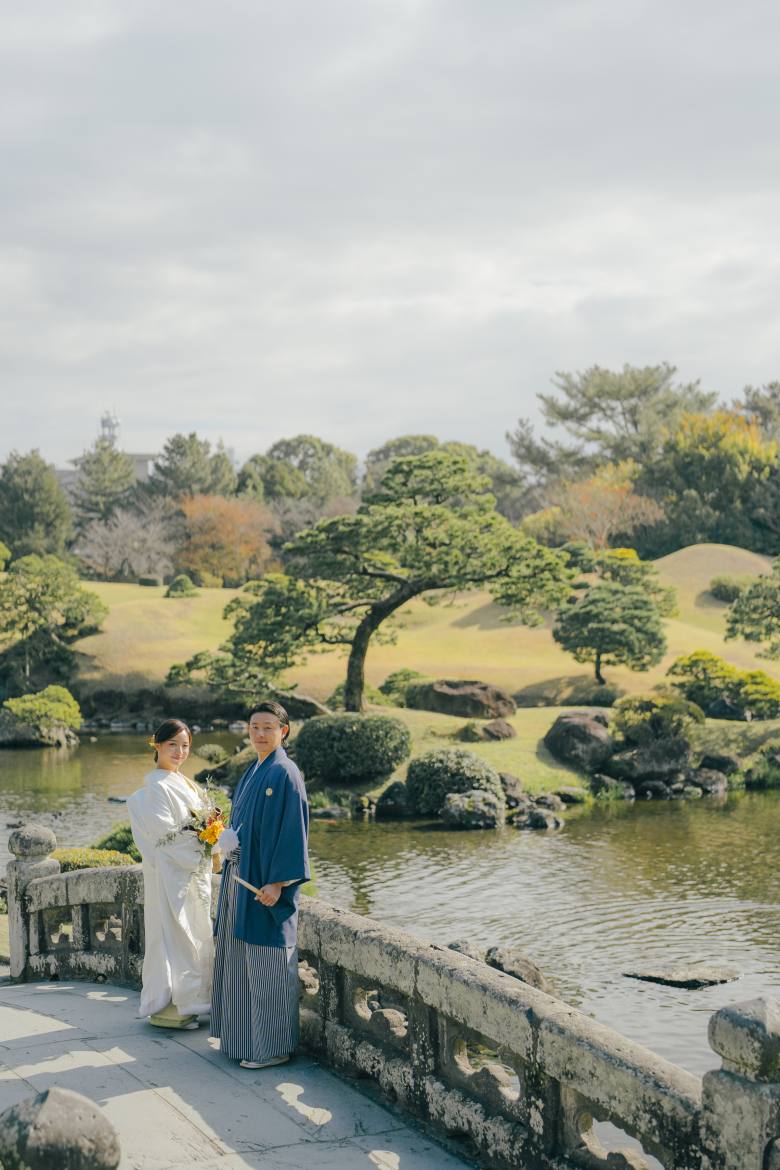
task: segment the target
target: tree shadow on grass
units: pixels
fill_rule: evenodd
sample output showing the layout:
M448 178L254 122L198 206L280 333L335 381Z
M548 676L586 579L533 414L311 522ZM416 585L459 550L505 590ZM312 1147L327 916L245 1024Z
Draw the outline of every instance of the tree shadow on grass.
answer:
M519 707L574 706L578 705L604 707L611 706L615 699L625 693L623 689L610 684L605 686L598 684L591 675L577 675L559 676L532 683L514 693L513 697Z

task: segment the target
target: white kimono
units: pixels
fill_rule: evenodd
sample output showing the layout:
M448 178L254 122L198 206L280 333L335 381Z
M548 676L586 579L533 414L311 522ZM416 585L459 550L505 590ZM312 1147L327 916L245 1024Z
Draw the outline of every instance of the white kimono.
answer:
M145 950L143 966L143 985L138 1014L143 1017L158 1013L172 1002L182 1015L209 1013L213 957L212 923L210 914L211 892L211 865L194 833L180 833L174 840L163 842L166 835L180 828L189 818L190 810L200 807L204 798L198 787L181 774L156 768L145 777L144 786L130 796L127 804L133 836L143 859L145 919Z

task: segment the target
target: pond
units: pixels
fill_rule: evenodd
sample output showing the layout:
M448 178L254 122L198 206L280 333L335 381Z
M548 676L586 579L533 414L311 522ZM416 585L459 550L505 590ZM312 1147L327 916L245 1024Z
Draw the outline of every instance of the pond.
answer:
M735 793L719 805L708 801L612 805L570 818L562 833L444 831L432 823L312 823L311 846L320 897L443 944L459 938L519 947L539 964L567 1001L697 1074L718 1063L705 1040L709 1015L720 1006L762 994L780 994L780 793ZM51 826L62 845L91 843L125 815L122 806L108 801L133 791L150 765L142 734L103 737L74 751L0 752L0 867L6 865L9 822L37 819ZM628 980L622 973L645 964L694 959L734 965L743 971L740 981L695 992ZM209 733L200 738L232 745L236 738ZM205 764L195 757L186 770L192 774Z

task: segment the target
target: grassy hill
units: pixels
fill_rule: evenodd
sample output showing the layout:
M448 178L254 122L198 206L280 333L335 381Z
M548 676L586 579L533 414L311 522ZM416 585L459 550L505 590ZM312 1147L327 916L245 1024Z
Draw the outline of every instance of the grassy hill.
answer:
M430 606L418 600L400 612L401 625L395 645L372 645L367 660L367 681L376 686L393 670L409 666L427 675L482 679L507 687L525 705L581 703L591 689L592 670L578 665L554 643L548 626L532 630L503 621L504 613L486 594L471 593L460 596L452 605ZM230 630L221 613L234 591L203 589L195 599L164 599L164 589L117 584L91 585L111 609L103 632L80 642L77 648L84 654L83 677L143 682L161 680L171 663L184 660L197 650L216 648ZM754 647L741 641L723 641L725 606L706 592L711 577L720 574L747 575L764 571L769 559L740 549L721 545L695 545L663 558L657 563L663 581L678 588L680 615L666 623L670 652L659 667L642 674L619 668L605 668L608 680L628 692L640 692L663 680L668 665L677 656L698 649L708 649L742 668L761 668L780 678L780 666L757 658ZM344 655L332 652L314 655L290 677L302 690L325 699L344 675Z

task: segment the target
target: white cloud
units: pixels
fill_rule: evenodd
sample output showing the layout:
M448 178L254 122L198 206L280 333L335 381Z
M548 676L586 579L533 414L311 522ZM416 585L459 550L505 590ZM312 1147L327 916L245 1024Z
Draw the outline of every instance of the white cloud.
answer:
M351 0L171 5L75 2L12 15L0 46L0 147L5 180L0 190L0 354L6 398L0 452L37 445L60 463L88 443L104 407L117 407L128 447L154 449L174 430L195 429L246 454L284 435L309 430L361 452L392 434L427 430L504 450L503 436L559 369L669 360L729 398L745 384L779 376L774 306L780 293L775 56L780 13L769 5L637 0L490 0Z

